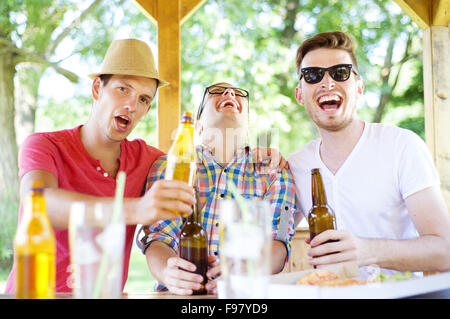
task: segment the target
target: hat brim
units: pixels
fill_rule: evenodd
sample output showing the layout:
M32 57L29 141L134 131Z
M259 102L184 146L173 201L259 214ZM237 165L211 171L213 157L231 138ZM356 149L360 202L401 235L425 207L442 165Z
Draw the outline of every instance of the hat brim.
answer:
M89 74L88 76L90 79L94 79L98 76L105 74L120 75L127 75L140 76L157 80L158 84L157 88L161 88L170 85L170 83L158 77L158 75L145 73L141 73L134 71L121 70L119 71L115 70L117 71L106 72L96 73Z

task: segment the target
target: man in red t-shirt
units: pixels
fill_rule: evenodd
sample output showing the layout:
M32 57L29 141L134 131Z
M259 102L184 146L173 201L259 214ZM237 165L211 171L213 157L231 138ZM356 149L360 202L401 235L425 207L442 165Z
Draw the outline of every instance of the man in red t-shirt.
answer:
M71 129L54 132L36 133L29 136L22 145L19 156L19 166L21 201L26 195L33 181L40 181L44 184L48 216L53 227L56 239L56 292L70 292L70 254L68 240L68 222L72 203L76 201L95 202L101 201L112 208L116 182L115 177L119 171L124 171L127 175L124 196L124 207L125 221L127 225L122 289L127 278L130 255L136 224L151 224L161 219L174 219L175 215L168 210L176 210L189 215L194 201L193 189L185 182L159 180L148 192L143 195L145 180L151 164L164 153L148 145L141 139L130 141L126 138L146 114L158 88L169 84L158 77L151 50L146 43L135 39L115 40L107 51L101 71L91 75L93 104L90 117L86 123ZM14 292L16 267L15 263L6 284L6 293ZM19 215L19 222L22 215L22 200Z

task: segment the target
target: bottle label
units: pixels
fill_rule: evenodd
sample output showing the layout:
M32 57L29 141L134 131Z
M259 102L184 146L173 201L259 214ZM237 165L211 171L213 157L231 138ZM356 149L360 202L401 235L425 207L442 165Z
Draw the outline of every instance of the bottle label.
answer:
M192 186L194 181L194 173L196 169L196 162L178 162L173 158L167 160L165 175L165 180L180 180L185 182Z

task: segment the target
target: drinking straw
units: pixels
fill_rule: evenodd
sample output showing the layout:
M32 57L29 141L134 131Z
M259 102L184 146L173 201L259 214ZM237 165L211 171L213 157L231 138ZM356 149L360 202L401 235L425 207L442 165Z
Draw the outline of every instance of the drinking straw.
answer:
M114 203L113 212L110 223L114 224L114 223L118 222L122 208L123 204L124 186L125 186L126 172L120 171L117 176L116 181L116 186ZM108 258L106 250L103 250L98 276L97 276L94 288L93 297L95 299L99 298L100 293L103 282L103 279L105 275Z
M241 210L242 216L243 221L245 222L249 221L249 216L250 218L248 207L245 200L239 192L236 187L232 180L230 180L232 179L228 180L228 186L236 201L240 210Z
M125 182L126 178L126 174L124 171L120 171L118 174L116 181L116 190L115 194L114 207L112 219L112 222L118 222L120 215L122 211L123 201Z
M231 192L234 196L239 208L240 208L242 214L243 228L245 232L248 230L249 223L251 219L251 217L249 211L248 206L245 200L239 192L234 184L231 180L228 180L228 186ZM255 266L252 260L249 260L246 264L246 266L247 272L249 276L254 276L255 272Z

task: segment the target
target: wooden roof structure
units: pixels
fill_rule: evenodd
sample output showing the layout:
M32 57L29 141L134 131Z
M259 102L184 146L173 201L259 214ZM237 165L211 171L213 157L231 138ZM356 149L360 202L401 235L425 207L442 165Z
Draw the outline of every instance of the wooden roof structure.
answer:
M441 186L448 208L450 205L450 125L448 125L450 118L450 65L450 0L393 0L423 31L423 56L425 121L426 141L435 161L441 180ZM180 44L180 30L182 24L200 7L208 0L132 0L157 27L158 31L158 52L165 54L158 54L158 69L161 77L170 82L170 86L159 91L158 110L158 147L167 152L171 144L180 116L180 77L181 67Z
M402 9L423 31L423 66L424 88L425 128L426 142L433 156L441 181L441 189L448 208L450 208L450 88L450 48L450 0L394 0Z
M170 83L170 85L158 91L158 148L166 152L169 150L180 118L181 96L180 92L181 72L180 38L181 26L206 0L133 0L135 4L139 7L148 19L157 25L158 35L158 53L164 52L164 54L158 54L158 72L161 77Z
M448 27L450 20L450 0L394 0L401 8L420 28L424 30L432 26L437 26Z

